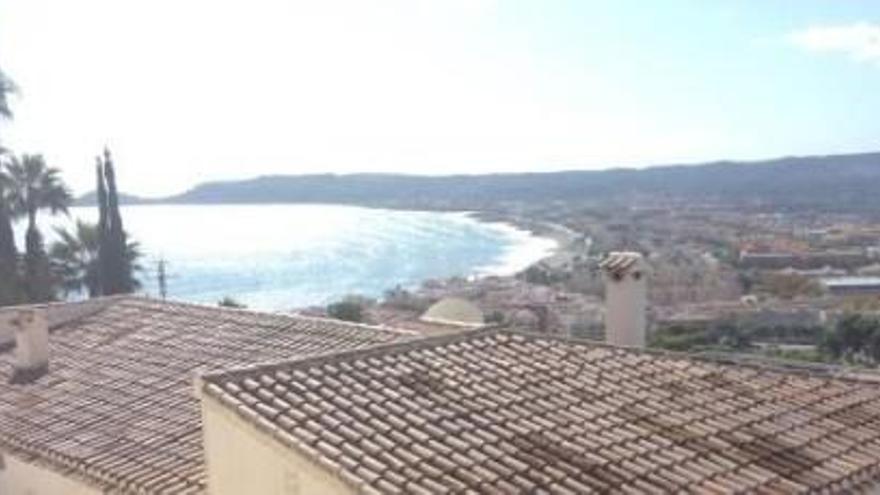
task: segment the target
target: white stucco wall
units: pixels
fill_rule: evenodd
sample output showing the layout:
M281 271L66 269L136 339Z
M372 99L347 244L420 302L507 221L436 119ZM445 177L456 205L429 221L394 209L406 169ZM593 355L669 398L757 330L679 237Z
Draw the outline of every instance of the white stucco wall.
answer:
M4 452L0 451L3 458L3 466L0 470L0 494L5 495L101 495L101 491L74 478L64 476L55 471L32 463L26 462L19 458Z
M324 468L296 453L220 404L215 399L202 395L203 433L208 475L209 491L211 495L310 495L314 494L329 495L354 495L356 491Z

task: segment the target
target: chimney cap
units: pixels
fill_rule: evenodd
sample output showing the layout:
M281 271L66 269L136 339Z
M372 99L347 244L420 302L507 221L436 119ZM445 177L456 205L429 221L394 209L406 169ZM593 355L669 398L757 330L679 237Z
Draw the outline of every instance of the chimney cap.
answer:
M599 263L599 267L612 275L620 276L639 263L644 257L638 252L611 252Z
M31 327L27 326L34 323L41 315L44 316L45 314L43 310L33 307L27 307L16 310L15 317L11 320L16 332L22 332L26 331Z

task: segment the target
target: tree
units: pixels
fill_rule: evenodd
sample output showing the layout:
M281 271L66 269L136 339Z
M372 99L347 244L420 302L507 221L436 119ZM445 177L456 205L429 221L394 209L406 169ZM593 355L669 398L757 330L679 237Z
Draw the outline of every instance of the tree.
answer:
M745 351L752 347L752 338L753 330L735 320L723 320L715 321L707 325L678 323L656 329L651 338L650 346L678 351L714 350L739 351Z
M723 320L714 323L710 326L709 331L711 338L721 346L725 348L729 348L740 351L747 349L752 345L751 339L752 331L740 322L729 320Z
M136 280L133 274L134 268L125 256L127 242L119 207L118 194L114 167L109 150L105 148L103 162L99 156L97 171L97 185L99 208L99 279L101 283L101 294L109 295L133 292L137 287Z
M44 302L53 299L52 284L49 261L45 249L42 236L37 228L36 219L39 211L47 209L53 214L61 212L66 213L71 200L70 193L60 178L58 170L47 166L42 156L23 154L20 159L13 156L7 167L12 184L11 199L13 215L22 215L27 217L28 225L26 233L24 268L24 291L29 302Z
M12 223L13 217L11 192L12 184L10 177L4 172L4 163L0 161L0 306L15 304L20 302L20 284L18 274L18 255L16 247ZM8 95L17 91L14 84L0 69L0 120L9 119L13 116L8 103ZM5 155L7 151L0 141L0 160Z
M842 359L849 362L876 363L880 360L880 319L858 314L849 314L839 320L834 330L828 334L822 344L822 348L835 359Z
M330 317L341 320L355 322L363 322L365 319L365 309L366 301L361 298L355 297L347 297L347 298L327 306L327 312Z
M11 119L13 115L9 103L8 96L17 92L17 87L3 72L0 68L0 120L7 119ZM0 157L8 151L2 146L2 140L0 140Z
M8 95L13 94L17 91L17 88L13 81L7 77L0 68L0 117L8 119L12 117L12 112L9 106Z
M111 249L108 244L109 240L108 234L107 195L103 171L103 162L99 155L96 159L96 191L99 213L99 218L97 226L98 232L98 254L97 271L96 275L98 284L97 291L98 295L104 295L104 288L109 286L108 279L112 271L108 263L111 257L110 254Z
M230 296L225 296L217 302L218 306L227 308L238 309L243 309L247 308L247 306Z
M12 183L10 177L4 172L2 162L0 162L0 306L15 304L20 302L18 268L18 255L15 243L14 233L12 224L13 214L11 206L11 195Z
M59 240L52 244L49 252L54 277L60 284L62 291L66 294L81 293L85 292L91 298L101 295L100 264L100 231L98 225L77 221L73 232L62 229L56 229ZM128 265L134 267L135 271L139 271L140 267L137 261L141 255L137 243L129 241L126 246L125 257ZM134 278L127 283L135 288L139 287L139 282Z
M660 348L677 351L690 351L696 349L700 349L707 348L716 344L714 337L708 329L701 325L673 324L673 325L659 329L651 334L650 346Z
M399 285L386 291L383 297L383 305L391 308L419 313L423 313L431 304L431 300L423 296L418 295L411 292Z

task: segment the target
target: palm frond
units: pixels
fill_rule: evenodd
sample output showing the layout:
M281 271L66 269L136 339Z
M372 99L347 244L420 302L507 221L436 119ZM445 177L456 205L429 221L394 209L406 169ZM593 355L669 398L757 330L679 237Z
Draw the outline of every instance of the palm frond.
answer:
M0 117L8 118L12 118L12 112L9 106L8 95L16 93L18 89L14 82L5 75L1 69L0 71Z
M47 166L42 155L32 155L24 154L20 157L12 156L6 166L8 176L11 184L10 203L13 214L19 216L28 214L35 215L38 210L47 209L53 214L60 213L66 213L68 207L72 201L72 195L61 179L59 170Z
M67 294L86 292L93 296L100 293L99 261L100 239L100 231L98 225L81 221L77 221L73 229L69 230L61 229L56 229L58 239L51 247L49 251L54 275L60 282L61 287ZM126 243L125 257L126 261L132 268L131 278L128 284L134 289L139 289L140 283L133 274L141 270L138 261L142 254L137 242L130 241Z

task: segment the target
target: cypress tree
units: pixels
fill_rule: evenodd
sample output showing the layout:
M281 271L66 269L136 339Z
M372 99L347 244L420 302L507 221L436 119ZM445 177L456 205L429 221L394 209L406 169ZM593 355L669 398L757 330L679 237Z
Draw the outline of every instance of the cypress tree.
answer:
M106 185L106 198L103 202L99 197L99 204L105 205L101 220L104 224L102 231L102 267L104 283L102 288L105 295L129 293L135 290L135 280L133 276L133 268L126 255L127 243L126 237L119 208L118 194L114 167L109 150L105 148L103 164L103 181Z
M97 181L96 192L99 211L98 232L99 239L98 244L98 293L102 295L106 294L105 290L109 285L108 278L111 272L108 262L110 258L110 251L108 243L107 193L104 178L102 159L99 155L96 159L96 177Z

